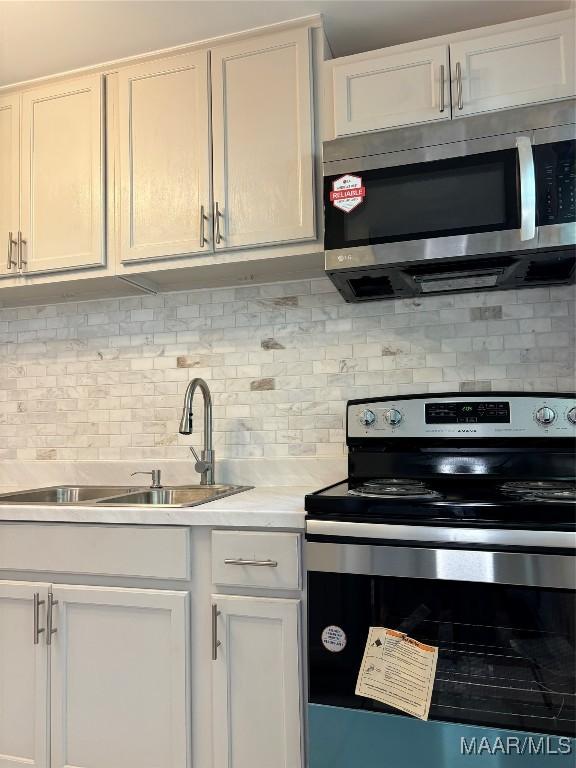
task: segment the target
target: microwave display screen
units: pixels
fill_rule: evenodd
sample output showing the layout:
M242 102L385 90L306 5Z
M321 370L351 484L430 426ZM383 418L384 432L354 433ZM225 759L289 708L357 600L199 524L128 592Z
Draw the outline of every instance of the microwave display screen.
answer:
M483 424L510 423L510 402L502 401L500 402L461 402L439 403L426 403L425 408L425 418L426 424Z

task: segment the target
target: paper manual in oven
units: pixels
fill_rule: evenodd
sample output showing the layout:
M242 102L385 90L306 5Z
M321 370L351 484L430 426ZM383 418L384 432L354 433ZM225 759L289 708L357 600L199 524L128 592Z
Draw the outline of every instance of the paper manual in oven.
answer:
M420 642L397 630L381 627L370 627L356 686L356 695L370 698L424 720L428 718L437 665L438 648Z

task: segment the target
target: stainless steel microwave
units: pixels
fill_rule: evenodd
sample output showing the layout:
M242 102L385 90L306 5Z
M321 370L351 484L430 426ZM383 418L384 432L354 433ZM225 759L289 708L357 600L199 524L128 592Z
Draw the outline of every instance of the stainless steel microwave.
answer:
M575 200L576 100L566 100L429 125L375 132L333 140L324 143L324 200L326 272L348 302L466 291L530 287L574 282L576 271L576 204Z

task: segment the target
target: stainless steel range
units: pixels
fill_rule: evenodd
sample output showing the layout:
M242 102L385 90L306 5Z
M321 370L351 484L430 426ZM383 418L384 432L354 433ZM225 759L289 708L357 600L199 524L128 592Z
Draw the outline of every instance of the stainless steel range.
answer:
M377 754L387 755L391 765L463 768L470 765L471 744L484 743L484 751L503 749L542 760L537 765L573 766L576 749L576 555L576 394L495 392L412 396L349 401L347 408L348 479L306 497L306 549L309 615L308 627L310 768L370 768ZM370 626L386 626L440 649L429 722L413 719L378 702L355 695L355 684ZM326 631L339 642L325 643Z

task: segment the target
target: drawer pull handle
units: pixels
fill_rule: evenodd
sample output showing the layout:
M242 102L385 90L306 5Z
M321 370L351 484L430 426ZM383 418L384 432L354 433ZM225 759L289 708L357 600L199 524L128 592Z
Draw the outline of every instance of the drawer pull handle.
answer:
M247 566L270 567L278 567L278 562L270 559L266 560L257 560L238 558L234 558L232 559L225 559L224 562L227 565L242 565Z
M40 627L40 621L39 612L40 606L45 604L45 601L40 599L40 595L37 591L34 595L33 600L34 620L33 624L34 638L34 645L39 645L39 637L41 633L45 632L45 629Z

